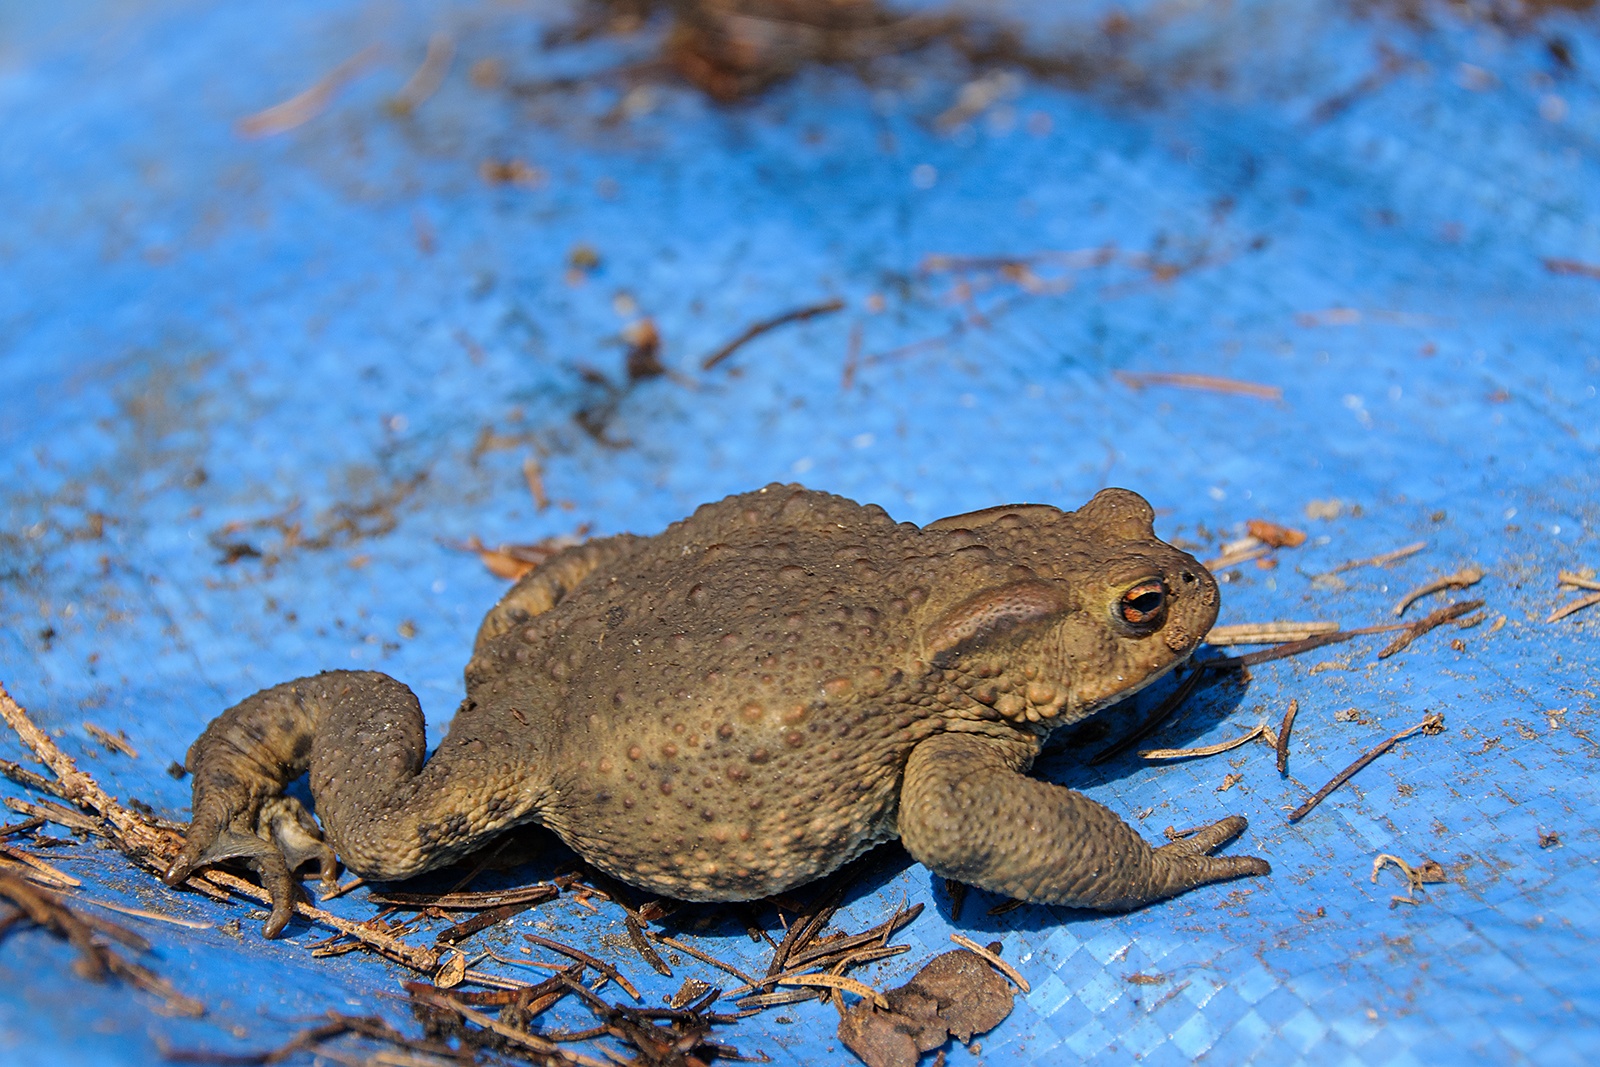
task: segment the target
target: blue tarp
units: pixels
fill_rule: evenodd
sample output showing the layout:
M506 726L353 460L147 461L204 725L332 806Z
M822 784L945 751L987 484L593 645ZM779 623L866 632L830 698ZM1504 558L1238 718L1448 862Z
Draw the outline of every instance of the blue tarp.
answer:
M1210 686L1154 742L1206 745L1300 706L1286 779L1264 745L1170 766L1125 757L1089 768L1087 741L1055 750L1038 772L1107 802L1149 836L1239 812L1252 826L1235 850L1268 857L1275 873L1115 917L1032 905L990 916L999 898L974 892L957 918L939 882L893 847L874 854L839 919L861 929L906 901L930 906L904 933L913 951L858 972L878 988L900 984L955 931L999 942L1032 986L1009 1019L949 1063L1589 1063L1600 1057L1597 607L1551 623L1559 572L1600 568L1600 97L1594 8L1521 2L983 5L1025 27L1028 48L1079 55L1075 79L969 67L941 47L858 72L810 69L756 101L719 106L655 67L664 25L547 48L570 8L536 0L85 0L71 5L8 0L0 12L0 680L110 791L184 819L189 787L166 772L215 712L262 686L329 667L379 667L416 688L437 738L456 703L474 626L505 585L459 545L658 529L705 500L784 479L872 501L913 522L1019 499L1074 506L1108 483L1138 489L1160 509L1158 530L1214 557L1255 518L1305 530L1306 544L1224 568L1224 624L1290 618L1380 624L1404 590L1475 564L1486 574L1469 594L1487 601L1481 625L1438 630L1384 661L1376 637L1253 668L1247 684ZM202 1020L168 1018L150 995L74 976L72 949L37 930L11 928L0 942L0 1060L12 1065L158 1062L161 1048L264 1049L326 1010L380 1014L413 1033L394 966L360 954L313 960L309 925L267 943L252 912L173 892L92 843L48 852L89 897L162 912L194 926L125 919L155 944L143 961L210 1009ZM618 942L622 914L561 898L485 937L492 946L539 928L618 961L654 1002L673 990ZM742 1021L724 1039L785 1064L846 1062L832 1007L814 1002ZM1285 813L1359 754L1432 710L1447 731L1404 741L1298 824ZM671 372L616 396L628 331L649 318ZM708 373L699 360L757 320L832 298L844 310L769 332ZM696 927L693 911L667 928L749 968L768 958L737 926ZM238 125L333 73L347 77L282 133ZM436 93L393 106L431 42L450 61ZM1410 903L1394 867L1370 876L1381 853L1446 870ZM1212 375L1261 387L1244 392L1161 384L1158 374ZM83 725L124 731L138 758L107 752ZM1419 541L1426 547L1392 565L1330 570ZM329 907L356 920L374 913L359 890ZM559 855L484 884L548 876ZM1160 700L1165 688L1107 716L1124 724ZM718 975L686 958L677 977Z

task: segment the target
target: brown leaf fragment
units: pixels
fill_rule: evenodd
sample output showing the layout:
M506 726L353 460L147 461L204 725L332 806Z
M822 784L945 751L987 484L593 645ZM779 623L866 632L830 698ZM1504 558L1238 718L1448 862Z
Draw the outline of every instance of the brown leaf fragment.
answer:
M1380 870L1388 864L1399 868L1406 880L1407 892L1405 897L1391 896L1391 906L1402 903L1414 905L1418 903L1415 894L1425 884L1443 883L1448 879L1443 866L1434 860L1426 860L1415 866L1392 854L1379 854L1374 860L1371 877L1372 883L1376 884Z
M476 553L486 568L495 576L511 580L518 579L535 569L562 549L581 543L586 531L581 528L575 536L563 535L528 544L502 544L490 549L476 536L469 537L466 542L450 546L462 550Z
M1266 520L1254 519L1247 522L1247 532L1253 537L1274 548L1297 548L1307 540L1306 532Z
M884 993L890 1010L875 1008L870 1000L860 1001L842 1016L838 1032L842 1041L869 1067L914 1067L920 1054L942 1046L950 1035L964 1042L995 1027L1011 1013L1014 998L1010 984L977 954L960 948L935 957L905 985Z

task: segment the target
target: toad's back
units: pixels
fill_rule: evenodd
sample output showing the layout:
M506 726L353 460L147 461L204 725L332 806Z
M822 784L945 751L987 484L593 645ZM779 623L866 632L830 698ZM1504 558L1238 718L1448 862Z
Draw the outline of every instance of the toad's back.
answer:
M912 744L937 729L933 691L917 656L915 619L933 562L919 556L915 527L896 525L881 509L810 491L773 487L703 507L656 538L631 542L583 578L552 608L497 636L480 653L471 675L469 716L525 718L539 764L553 769L540 817L585 857L637 884L686 899L724 899L732 887L757 896L799 884L892 836L900 773Z

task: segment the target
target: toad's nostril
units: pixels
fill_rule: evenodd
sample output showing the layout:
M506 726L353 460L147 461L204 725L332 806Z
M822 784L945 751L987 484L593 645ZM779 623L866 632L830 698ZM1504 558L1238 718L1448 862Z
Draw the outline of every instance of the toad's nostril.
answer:
M1192 573L1186 571L1181 574L1181 580L1188 584L1194 584L1197 580L1196 576Z

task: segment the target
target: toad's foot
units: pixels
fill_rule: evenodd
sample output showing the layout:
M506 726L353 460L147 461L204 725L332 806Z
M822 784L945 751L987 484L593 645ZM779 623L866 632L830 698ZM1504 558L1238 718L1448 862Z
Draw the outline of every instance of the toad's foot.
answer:
M163 878L178 885L202 865L240 859L258 872L273 902L264 931L269 938L281 933L295 906L293 871L308 858L319 859L324 884L332 880L336 850L351 871L369 879L402 879L453 862L505 829L532 817L540 798L523 751L463 706L452 733L425 765L426 738L422 710L408 687L378 672L338 671L285 683L252 695L215 719L188 752L187 765L193 775L193 817L182 852ZM328 843L299 803L281 795L286 784L307 771Z
M183 853L163 877L170 884L180 884L200 867L233 860L242 861L257 873L271 900L271 912L264 926L265 937L278 937L291 918L298 891L294 873L306 863L316 859L325 893L333 886L338 863L331 847L327 845L309 812L296 798L277 796L262 801L252 827L245 812L205 840L191 828Z
M1022 775L1004 748L981 736L944 734L918 744L909 761L902 790L899 826L903 844L914 857L941 875L1021 899L1111 911L1131 909L1200 886L1246 876L1270 874L1270 864L1256 857L1209 855L1247 827L1242 817L1225 818L1182 840L1154 849L1112 811L1078 793Z

